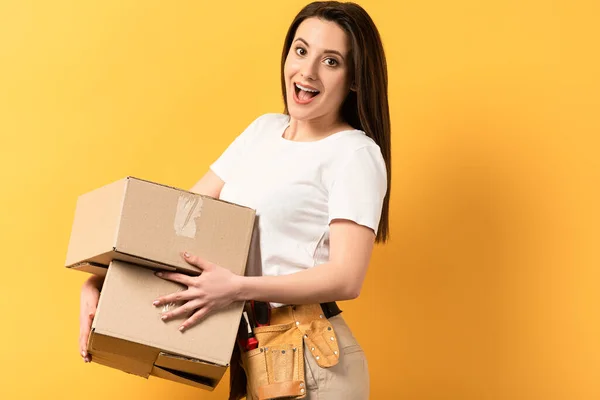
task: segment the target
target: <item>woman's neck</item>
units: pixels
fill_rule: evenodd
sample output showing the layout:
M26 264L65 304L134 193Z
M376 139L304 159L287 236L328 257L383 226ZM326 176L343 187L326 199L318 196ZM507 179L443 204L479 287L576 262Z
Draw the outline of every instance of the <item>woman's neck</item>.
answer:
M340 116L334 117L322 117L309 120L298 120L290 116L290 123L283 135L284 138L288 140L302 142L317 141L339 131L347 129L353 129Z

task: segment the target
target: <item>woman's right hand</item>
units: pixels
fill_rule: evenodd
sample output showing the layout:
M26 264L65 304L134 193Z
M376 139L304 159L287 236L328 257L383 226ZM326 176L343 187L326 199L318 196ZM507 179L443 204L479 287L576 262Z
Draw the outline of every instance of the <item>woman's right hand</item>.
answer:
M87 345L93 320L95 315L104 278L93 274L82 286L80 300L80 328L79 341L80 355L86 363L91 361L91 354L88 354L87 349Z

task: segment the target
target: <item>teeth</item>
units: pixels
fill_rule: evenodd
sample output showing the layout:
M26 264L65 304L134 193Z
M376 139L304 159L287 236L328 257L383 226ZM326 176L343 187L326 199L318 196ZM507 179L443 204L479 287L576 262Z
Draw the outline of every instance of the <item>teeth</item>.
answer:
M296 83L295 86L301 90L314 93L318 93L320 91L316 90L310 89L302 86Z

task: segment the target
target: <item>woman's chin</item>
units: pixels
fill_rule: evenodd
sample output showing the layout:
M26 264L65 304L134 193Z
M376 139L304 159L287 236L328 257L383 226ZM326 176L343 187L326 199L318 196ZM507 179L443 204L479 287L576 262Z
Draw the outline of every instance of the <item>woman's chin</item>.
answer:
M291 110L289 110L289 114L291 118L292 119L296 121L305 121L310 120L314 118L311 113L301 112L295 112Z
M293 119L300 120L305 120L310 119L315 117L315 109L309 109L306 107L291 103L288 103L288 113Z

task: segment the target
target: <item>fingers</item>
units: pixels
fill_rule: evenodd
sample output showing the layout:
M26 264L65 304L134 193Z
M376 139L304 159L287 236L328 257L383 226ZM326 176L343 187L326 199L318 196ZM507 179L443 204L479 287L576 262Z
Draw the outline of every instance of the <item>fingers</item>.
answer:
M190 300L198 297L198 295L189 290L185 290L160 297L155 300L152 304L155 306L159 306L165 304L173 303Z
M180 283L189 287L193 285L194 281L192 277L180 273L170 272L164 272L160 271L162 272L156 272L155 275L163 279L175 282Z
M84 316L83 315L80 321L80 325L79 346L80 354L83 359L86 363L91 361L91 355L87 351L87 345L91 329L92 323L95 313L94 311L93 311Z
M88 357L87 348L87 337L89 336L89 332L83 331L83 329L80 333L79 338L79 346L80 354L83 360L86 361L86 357Z
M159 271L154 274L161 278L183 284L189 287L193 286L197 281L198 277L193 277L185 275L180 273ZM199 268L203 271L213 268L213 264L200 257L192 255L187 252L180 253L184 259L190 264Z
M189 301L183 305L174 309L174 310L164 313L161 317L162 320L165 321L171 320L180 317L185 316L193 312L197 309L201 307L204 303L200 300L196 299L196 300Z
M180 331L183 332L188 329L195 325L201 320L209 313L210 309L208 306L206 306L199 309L182 324L179 328Z
M182 252L182 256L188 263L201 269L202 270L206 270L204 269L210 268L211 264L209 262L202 258L191 254L187 252Z

